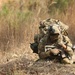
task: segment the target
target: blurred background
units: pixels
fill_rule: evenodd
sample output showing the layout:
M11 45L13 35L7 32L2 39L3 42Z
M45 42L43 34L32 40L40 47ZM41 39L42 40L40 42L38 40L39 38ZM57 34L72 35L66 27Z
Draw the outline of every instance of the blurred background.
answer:
M74 33L75 27L75 0L0 0L0 58L3 58L0 62L2 62L2 63L6 61L11 59L12 58L24 55L28 58L31 59L35 59L35 56L37 59L37 55L33 54L29 46L29 43L33 42L34 35L38 33L39 33L39 27L38 29L39 23L40 21L45 19L50 18L58 19L64 23L69 26L69 31L68 29L70 39L72 40L73 44L75 44L75 31Z

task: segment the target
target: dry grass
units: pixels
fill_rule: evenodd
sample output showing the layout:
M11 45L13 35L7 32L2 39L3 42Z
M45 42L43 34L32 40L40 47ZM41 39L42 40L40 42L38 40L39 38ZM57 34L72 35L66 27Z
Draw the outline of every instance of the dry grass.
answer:
M13 61L13 60L20 59L23 57L25 57L25 58L30 60L34 60L34 61L38 59L38 55L32 53L32 51L29 46L29 43L32 42L33 42L34 35L38 33L39 33L39 28L38 30L39 22L42 20L50 17L53 18L61 20L61 21L70 26L69 31L69 36L75 45L74 40L75 42L75 31L74 33L75 27L75 9L74 11L75 7L75 4L74 4L70 6L69 7L65 14L64 13L60 13L60 14L57 12L54 14L53 15L49 13L48 12L49 9L47 8L48 0L8 0L10 1L5 0L5 3L1 5L0 12L0 60L1 58L0 62L0 66L2 64L6 64ZM24 71L23 70L17 71L15 69L14 75L25 75ZM11 73L12 72L7 71L10 73ZM24 62L26 61L25 59ZM10 75L12 74L8 74ZM60 72L60 69L59 70Z
M0 62L3 63L9 61L10 61L10 59L16 58L23 55L27 55L25 56L29 59L30 58L35 60L37 57L37 55L33 54L32 53L31 49L29 47L29 43L32 42L33 42L34 35L38 33L39 32L38 25L39 27L39 22L44 19L49 18L49 17L61 20L61 21L70 26L69 33L70 33L70 37L72 41L75 41L75 35L74 31L75 27L74 25L75 19L75 6L74 4L70 6L69 7L65 14L63 13L59 14L57 11L56 13L52 15L48 13L47 2L47 0L40 0L42 1L38 0L14 0L16 1L12 0L12 1L9 0L9 1L2 5L1 9L0 10L0 53L1 59L3 56L3 58Z

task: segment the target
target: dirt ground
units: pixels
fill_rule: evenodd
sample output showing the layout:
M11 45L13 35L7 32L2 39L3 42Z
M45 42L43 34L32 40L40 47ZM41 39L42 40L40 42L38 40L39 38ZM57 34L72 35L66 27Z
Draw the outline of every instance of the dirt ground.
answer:
M13 60L5 64L1 65L0 66L0 75L75 75L75 64L70 65L68 64L62 64L57 62L46 60L47 61L43 60L35 61L26 59L25 57L21 57L23 58Z
M35 53L34 55L30 49L29 47L27 51L26 49L25 51L26 47L24 47L17 49L15 52L15 49L13 54L9 54L12 52L10 51L11 52L6 52L7 54L3 56L0 58L1 60L0 61L0 75L75 75L75 64L62 64L58 62L54 61L46 60L38 60L38 57ZM17 57L13 57L12 59L11 55L15 54L14 53L18 56ZM2 64L1 58L3 57L3 61L4 61ZM10 56L10 60L9 58ZM19 52L16 52L17 51ZM18 55L19 54L21 55ZM7 58L4 58L5 57Z

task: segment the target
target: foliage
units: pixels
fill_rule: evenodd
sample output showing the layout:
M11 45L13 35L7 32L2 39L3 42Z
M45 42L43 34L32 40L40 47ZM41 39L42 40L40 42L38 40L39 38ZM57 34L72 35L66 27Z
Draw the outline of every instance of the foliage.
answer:
M0 45L3 45L3 43L5 47L6 45L8 42L8 41L12 44L16 43L14 42L19 42L17 43L21 42L23 42L21 41L25 39L23 38L24 36L25 29L26 30L28 29L26 28L32 20L31 18L33 14L33 12L29 10L24 8L21 10L20 10L19 6L15 8L16 5L13 1L12 3L10 2L8 3L3 4L1 9L0 12L0 28L1 26L0 30L0 34L1 38L0 36L1 41L0 39ZM15 2L17 3L18 6L19 4L19 2ZM25 7L24 5L23 7ZM5 41L2 41L3 40Z
M10 1L2 5L1 9L0 10L0 49L2 46L5 50L7 45L7 47L9 46L10 48L10 44L12 46L16 44L16 43L19 44L23 41L24 42L26 43L27 41L28 43L31 42L33 39L30 37L34 37L34 34L38 33L39 29L38 31L38 24L40 20L45 19L49 17L51 17L51 15L55 17L53 18L57 18L61 19L62 15L61 14L59 15L57 14L62 13L66 13L66 12L69 8L70 6L74 5L75 1L75 0L17 0L13 1ZM69 18L69 16L66 16L64 20L66 19L69 20L68 22L70 22ZM75 22L74 19L73 21ZM72 14L72 11L71 12Z
M56 2L51 5L49 4L48 3L49 13L54 13L59 12L63 13L67 11L68 7L70 7L70 4L71 6L74 2L74 0L53 0L53 2ZM50 1L49 2L50 4Z

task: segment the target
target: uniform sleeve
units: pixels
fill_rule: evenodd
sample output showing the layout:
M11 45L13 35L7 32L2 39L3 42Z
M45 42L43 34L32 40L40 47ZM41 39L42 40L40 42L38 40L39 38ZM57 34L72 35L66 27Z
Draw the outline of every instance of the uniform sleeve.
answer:
M41 39L38 47L38 54L41 59L43 59L49 56L49 52L45 52L45 47L44 49L45 45L45 39Z
M64 49L68 48L66 49L70 48L71 49L72 48L72 44L70 40L67 36L63 35L59 37L58 41L58 45L64 48Z
M66 42L67 40L67 44L66 47L67 45L66 52L71 56L73 56L73 51L72 47L73 47L71 40L66 36L65 37Z
M58 38L57 44L61 46L64 44L63 40L63 36L60 34Z
M68 38L70 37L64 36L66 43L67 41L67 46L70 47L72 47L73 46L71 40Z

